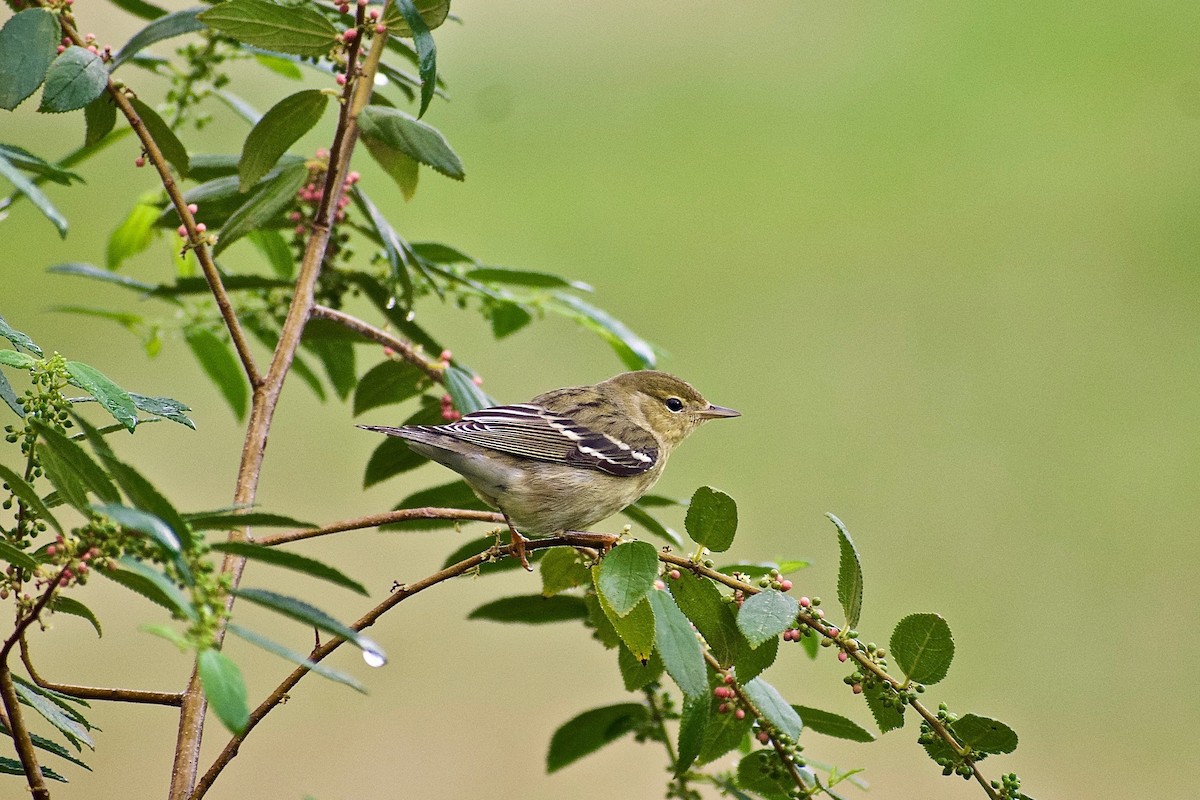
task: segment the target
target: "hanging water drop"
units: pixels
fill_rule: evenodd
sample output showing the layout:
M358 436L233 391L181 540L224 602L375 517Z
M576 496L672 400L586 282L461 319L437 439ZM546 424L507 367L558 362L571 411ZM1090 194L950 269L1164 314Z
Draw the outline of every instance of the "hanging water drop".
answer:
M358 643L362 650L362 656L365 663L369 666L375 668L382 667L387 663L387 659L386 655L379 646L372 641L364 637L360 637Z

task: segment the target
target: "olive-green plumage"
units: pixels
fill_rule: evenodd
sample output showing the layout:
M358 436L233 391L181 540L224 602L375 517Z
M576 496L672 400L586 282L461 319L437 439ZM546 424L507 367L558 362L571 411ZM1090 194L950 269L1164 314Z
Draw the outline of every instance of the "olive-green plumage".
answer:
M484 409L447 425L390 427L362 426L370 430L403 437L415 451L459 472L483 501L503 513L515 530L538 537L565 530L583 530L625 508L649 490L659 478L673 449L706 420L740 415L734 410L712 405L689 384L663 371L626 372L594 385L558 389L541 394L528 403Z

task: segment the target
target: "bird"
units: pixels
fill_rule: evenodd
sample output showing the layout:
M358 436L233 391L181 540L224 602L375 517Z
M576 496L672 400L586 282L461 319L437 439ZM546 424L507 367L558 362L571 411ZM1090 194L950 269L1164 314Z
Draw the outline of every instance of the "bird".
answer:
M405 439L412 450L460 474L482 502L502 513L511 534L513 550L526 570L532 570L525 554L526 535L536 537L586 529L632 504L649 490L661 476L670 453L704 421L741 416L738 411L710 403L687 382L665 371L644 370L621 373L597 384L556 389L540 394L528 402L491 407L472 412L446 425L362 426L357 427Z

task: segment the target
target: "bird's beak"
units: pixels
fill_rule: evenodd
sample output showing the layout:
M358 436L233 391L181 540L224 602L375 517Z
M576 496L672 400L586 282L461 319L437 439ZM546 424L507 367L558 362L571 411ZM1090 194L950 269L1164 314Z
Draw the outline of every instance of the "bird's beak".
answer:
M707 409L704 409L698 412L699 416L706 418L731 418L741 416L740 412L730 408L710 404Z

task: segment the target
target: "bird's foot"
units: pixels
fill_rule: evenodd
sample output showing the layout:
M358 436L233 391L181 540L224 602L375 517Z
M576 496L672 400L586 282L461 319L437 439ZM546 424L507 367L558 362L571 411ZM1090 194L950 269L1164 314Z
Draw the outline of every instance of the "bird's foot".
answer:
M527 558L525 545L528 540L516 530L516 529L509 521L508 526L511 533L511 538L513 551L526 571L531 572L534 571Z

